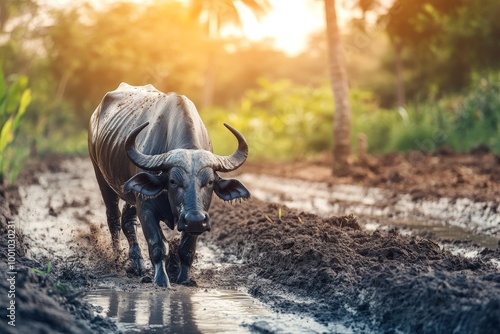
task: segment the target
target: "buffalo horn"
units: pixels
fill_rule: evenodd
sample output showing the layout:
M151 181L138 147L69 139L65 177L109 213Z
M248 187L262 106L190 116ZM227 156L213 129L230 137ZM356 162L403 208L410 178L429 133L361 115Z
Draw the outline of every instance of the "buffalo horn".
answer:
M145 170L158 171L163 169L167 169L165 165L165 161L166 161L169 153L165 153L156 155L147 155L140 152L135 148L135 140L137 136L145 127L149 125L149 122L146 122L135 129L130 133L126 140L125 147L127 155L129 158L136 166Z
M141 131L150 123L144 123L132 131L126 140L125 146L128 157L135 165L142 169L154 171L167 170L175 164L172 159L168 159L170 153L164 153L156 155L147 155L140 152L135 148L135 140L140 131ZM248 145L242 134L228 124L224 123L225 127L229 129L238 140L238 148L231 156L221 156L213 154L214 160L212 166L214 170L222 172L229 172L234 170L241 166L245 161L248 155Z
M232 133L238 140L238 147L236 151L232 155L228 156L224 156L214 155L216 159L216 162L213 167L215 171L225 172L229 172L234 170L241 166L245 161L248 155L248 145L245 139L242 134L228 124L224 123L224 126L229 129Z

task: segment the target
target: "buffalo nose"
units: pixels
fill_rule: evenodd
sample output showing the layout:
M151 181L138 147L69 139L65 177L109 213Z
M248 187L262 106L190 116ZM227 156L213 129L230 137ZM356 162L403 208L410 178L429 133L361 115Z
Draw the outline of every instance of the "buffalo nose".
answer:
M186 226L186 231L190 232L194 232L201 233L205 231L210 231L210 226L208 213L204 212L196 211L190 211L185 215L185 219L187 227Z

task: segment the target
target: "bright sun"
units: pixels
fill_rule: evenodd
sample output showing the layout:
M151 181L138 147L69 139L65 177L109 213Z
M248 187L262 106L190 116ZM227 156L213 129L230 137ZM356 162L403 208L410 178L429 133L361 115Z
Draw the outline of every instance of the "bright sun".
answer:
M287 54L292 56L298 54L306 47L309 35L314 32L324 30L325 21L323 1L315 0L271 0L272 9L259 20L244 6L240 2L236 2L236 6L238 7L243 25L242 29L231 27L224 28L222 32L224 36L244 36L253 41L257 41L269 38L274 40L273 46L277 49L282 50ZM337 5L341 22L345 15L345 11Z

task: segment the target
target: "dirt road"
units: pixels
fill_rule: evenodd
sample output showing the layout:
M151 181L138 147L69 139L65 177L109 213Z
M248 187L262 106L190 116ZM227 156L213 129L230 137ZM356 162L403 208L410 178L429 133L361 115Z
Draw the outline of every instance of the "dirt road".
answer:
M183 288L174 285L166 308L164 299L147 299L142 310L134 313L135 324L145 317L151 320L159 302L162 307L162 320L186 317L195 332L212 332L197 317L210 305L209 300L220 291L246 291L269 307L282 313L297 314L295 323L285 317L272 322L275 317L264 312L243 319L232 313L218 319L235 321L240 332L394 332L446 333L450 332L497 333L500 326L500 270L494 261L500 261L500 250L482 247L473 259L455 256L434 241L414 235L402 235L395 229L363 231L364 222L352 215L326 218L288 208L281 203L272 204L253 199L245 203L231 205L214 199L211 211L213 231L201 237L194 273L199 288ZM22 201L16 217L11 217L26 236L22 244L29 244L28 259L19 253L20 277L18 319L21 330L36 326L62 332L117 332L124 329L109 320L113 298L118 299L115 290L139 295L165 294L165 290L148 283L140 283L140 278L127 276L123 261L115 262L110 253L111 245L104 217L104 211L88 158L74 158L46 162L35 167L35 173L26 174L19 192ZM92 306L77 294L83 290L93 297L103 289L110 303L103 306ZM482 197L473 193L473 200L492 201L496 193L496 181L491 176ZM49 304L58 316L47 317L37 308L38 298ZM171 250L176 248L177 232L166 232L171 242ZM50 274L36 273L26 268L37 268L46 272L49 261L51 265ZM131 304L121 303L115 314L124 313ZM188 307L173 307L189 299ZM189 297L176 299L187 289ZM3 321L0 329L13 330ZM409 190L416 201L418 190ZM165 321L157 327L147 327L151 330L166 326ZM227 293L222 299L235 298L233 294ZM443 194L432 194L428 196L451 195L443 190ZM146 248L143 243L143 255L147 259ZM196 309L198 313L189 313L189 308ZM227 312L223 307L216 310L221 313ZM404 172L403 179L412 173ZM3 270L7 260L2 259Z

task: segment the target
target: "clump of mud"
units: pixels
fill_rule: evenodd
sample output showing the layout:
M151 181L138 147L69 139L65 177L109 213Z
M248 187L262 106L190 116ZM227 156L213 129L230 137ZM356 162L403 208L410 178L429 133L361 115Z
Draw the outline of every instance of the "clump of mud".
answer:
M352 319L352 325L366 324L377 331L495 333L500 327L500 270L478 258L471 259L455 256L445 251L432 241L413 236L403 236L396 231L367 233L361 230L354 216L323 219L315 215L299 212L253 200L248 203L234 207L214 201L211 211L213 226L212 232L205 237L223 249L226 257L238 257L243 263L233 275L239 275L254 295L285 311L307 312L321 321L326 322L338 319ZM284 294L291 294L306 301L301 303L284 298Z

